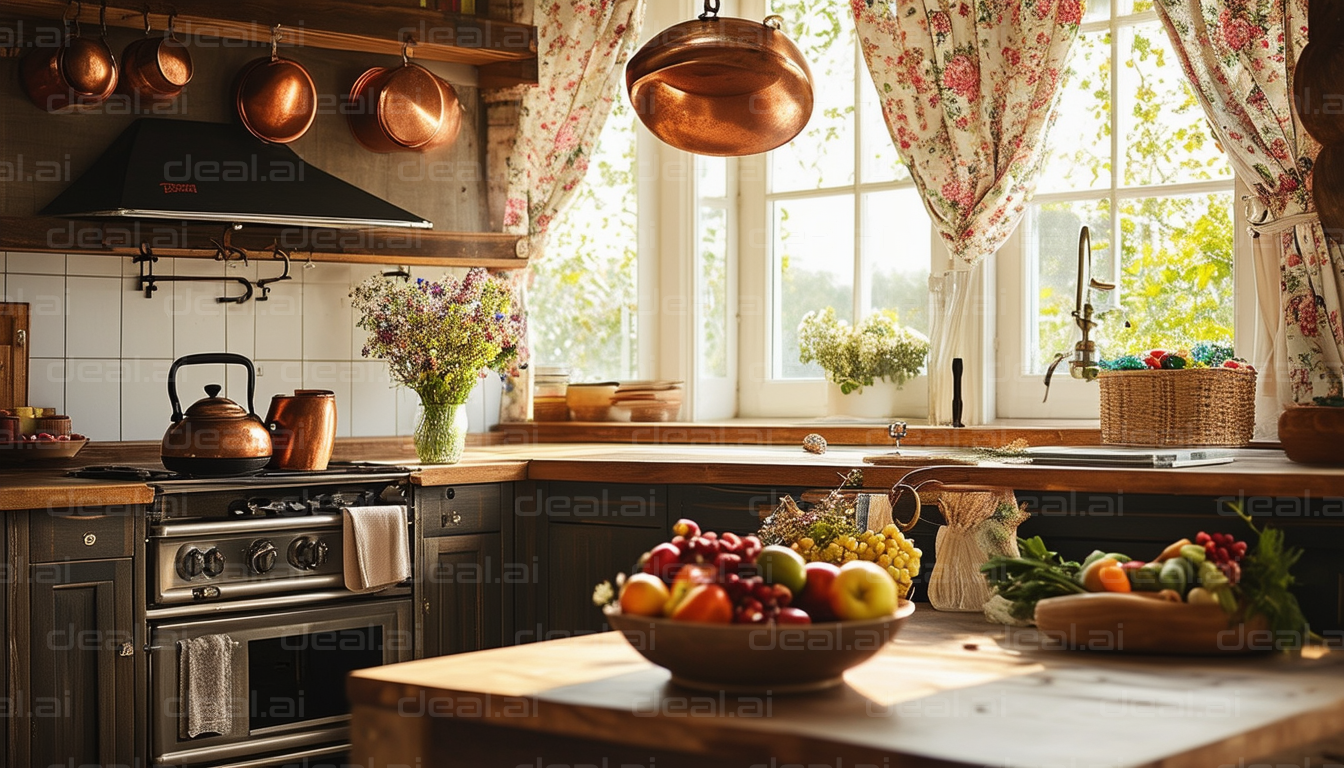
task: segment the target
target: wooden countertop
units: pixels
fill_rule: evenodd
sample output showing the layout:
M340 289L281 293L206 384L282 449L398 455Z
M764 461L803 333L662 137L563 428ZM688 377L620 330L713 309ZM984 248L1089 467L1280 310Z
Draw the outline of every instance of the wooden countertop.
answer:
M420 465L372 444L366 450L345 452L341 458L366 461L385 460L412 468L412 482L423 486L518 481L527 479L619 483L799 486L822 488L834 487L852 469L863 469L865 487L878 488L933 478L948 483L1006 486L1017 490L1215 496L1344 497L1344 469L1312 467L1289 462L1280 450L1250 449L1238 450L1233 464L1175 469L1114 469L994 464L959 466L938 465L936 448L906 448L905 454L929 451L929 468L865 465L864 456L885 451L859 446L835 446L819 457L796 447L760 445L658 445L648 444L578 443L469 447L462 462L455 465ZM139 483L76 480L63 477L67 466L0 469L0 510L141 504L153 500L149 488ZM117 462L106 456L86 457L82 453L71 466Z
M574 754L621 756L658 754L656 766L762 765L1013 766L1152 766L1188 768L1246 764L1268 755L1305 755L1313 743L1344 731L1344 653L1210 658L1139 657L1042 649L1050 643L1035 630L1013 630L985 623L979 615L938 613L922 605L900 635L875 658L847 673L845 686L818 694L740 698L686 691L671 685L668 672L643 660L617 633L605 633L375 668L352 674L348 686L354 708L352 759L358 764L492 765L551 764Z

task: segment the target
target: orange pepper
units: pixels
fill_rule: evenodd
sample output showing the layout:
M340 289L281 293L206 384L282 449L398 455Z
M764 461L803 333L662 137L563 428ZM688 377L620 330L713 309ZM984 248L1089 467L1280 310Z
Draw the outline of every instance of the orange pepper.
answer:
M1131 592L1131 586L1123 569L1118 566L1109 566L1099 570L1097 577L1102 586L1104 591L1110 592L1125 593Z

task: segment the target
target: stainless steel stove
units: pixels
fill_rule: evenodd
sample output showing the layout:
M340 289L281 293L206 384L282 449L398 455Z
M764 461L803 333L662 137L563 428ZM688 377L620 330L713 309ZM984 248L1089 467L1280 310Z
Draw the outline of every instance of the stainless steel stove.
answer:
M320 764L349 750L349 710L344 691L345 675L358 669L410 660L415 653L409 582L372 594L357 594L345 588L343 510L376 505L407 505L408 469L380 465L334 465L326 472L276 472L236 478L188 478L155 469L93 467L78 472L79 477L135 478L155 488L142 560L146 570L145 636L149 638L148 745L152 766L282 766ZM228 674L213 697L231 702L227 724L191 736L183 690L191 675L184 646L197 639L223 635L232 651Z

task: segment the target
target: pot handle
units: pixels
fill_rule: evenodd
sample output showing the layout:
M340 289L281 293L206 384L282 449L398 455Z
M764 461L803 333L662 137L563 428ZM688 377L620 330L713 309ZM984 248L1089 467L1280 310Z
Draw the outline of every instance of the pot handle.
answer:
M184 417L177 391L176 378L178 369L184 366L210 364L235 364L243 366L248 372L248 384L247 407L250 416L256 418L254 403L256 380L255 368L251 360L243 355L232 353L203 353L185 356L174 361L168 375L168 392L173 410L171 421L175 424L181 421Z

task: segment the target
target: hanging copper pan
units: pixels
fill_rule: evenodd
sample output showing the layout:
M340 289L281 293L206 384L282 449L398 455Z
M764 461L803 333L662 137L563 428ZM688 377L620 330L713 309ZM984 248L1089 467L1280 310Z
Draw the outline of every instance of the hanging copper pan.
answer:
M122 88L143 98L163 100L175 98L191 80L193 73L193 63L188 47L176 37L174 29L174 16L170 16L167 29L163 37L151 37L151 28L146 11L145 16L145 37L131 43L124 49L122 59Z
M790 141L804 129L813 111L813 83L809 66L796 45L781 31L782 18L770 15L763 23L717 16L718 0L706 0L704 13L698 19L673 26L656 37L631 59L626 71L627 88L637 114L652 133L670 145L699 155L740 156L770 151Z
M1304 127L1310 135L1322 144L1344 144L1344 116L1339 109L1340 85L1344 76L1344 44L1334 40L1313 39L1301 50L1295 72L1293 83L1296 112Z
M293 142L305 134L315 119L317 96L315 86L306 69L296 61L279 57L277 51L280 32L278 24L273 31L270 55L252 61L240 71L235 88L236 109L243 124L251 134L264 141L282 144Z
M353 135L362 146L374 152L423 151L450 143L456 139L461 127L461 105L452 86L424 68L409 61L408 49L412 42L408 40L403 46L403 62L401 67L392 69L375 67L364 72L355 82L349 95L348 121Z
M24 90L34 104L49 112L72 111L101 104L114 92L118 82L117 61L106 42L105 5L99 11L103 20L102 37L96 39L82 36L79 23L80 3L72 1L74 32L70 35L67 18L67 34L62 44L54 48L35 48L21 61L20 68Z

